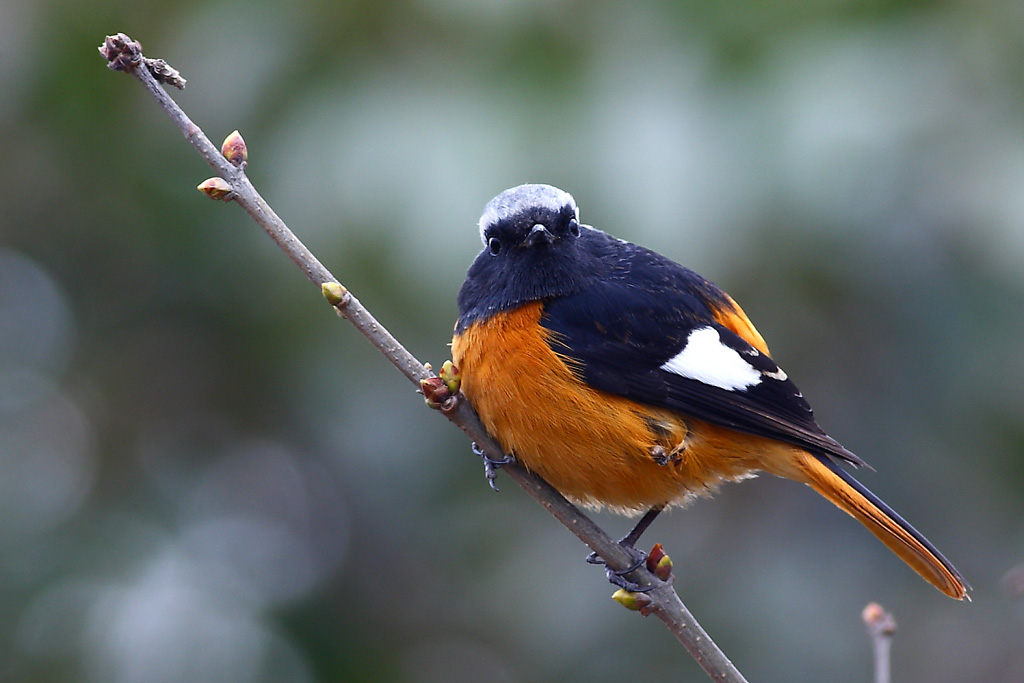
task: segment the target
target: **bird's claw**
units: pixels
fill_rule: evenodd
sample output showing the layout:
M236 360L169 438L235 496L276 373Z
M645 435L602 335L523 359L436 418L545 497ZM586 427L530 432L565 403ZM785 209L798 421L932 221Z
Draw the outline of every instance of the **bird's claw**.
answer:
M491 489L497 493L499 490L495 482L498 471L504 466L514 462L515 458L510 455L506 455L499 459L493 459L482 450L476 442L472 442L472 449L475 454L483 459L485 471L485 476Z
M631 546L620 544L623 549L628 553L633 561L628 567L622 570L615 570L608 566L604 559L593 552L587 556L586 561L591 564L600 565L605 565L605 571L609 582L629 592L636 593L645 593L651 591L655 586L643 586L624 577L640 567L646 562L647 554L642 551Z

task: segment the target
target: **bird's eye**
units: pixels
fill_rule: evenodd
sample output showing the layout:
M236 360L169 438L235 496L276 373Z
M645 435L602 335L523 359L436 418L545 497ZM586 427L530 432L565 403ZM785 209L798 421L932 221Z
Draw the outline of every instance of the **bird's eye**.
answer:
M578 221L574 218L569 220L569 230L573 237L580 237L580 227Z
M490 254L493 255L497 255L501 250L501 244L499 239L495 237L488 238L487 246Z

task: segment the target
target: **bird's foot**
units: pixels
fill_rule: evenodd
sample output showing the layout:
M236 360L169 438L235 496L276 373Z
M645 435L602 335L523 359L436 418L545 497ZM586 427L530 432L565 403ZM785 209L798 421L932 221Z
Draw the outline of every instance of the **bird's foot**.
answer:
M506 455L500 459L495 459L488 456L474 441L471 448L475 454L483 459L485 471L485 476L491 489L498 493L499 490L495 482L498 470L516 460L512 455Z
M606 575L611 583L627 591L636 593L650 591L654 586L643 587L625 578L625 575L637 569L647 561L649 570L654 571L650 564L648 555L635 547L640 537L643 533L657 517L663 509L663 505L656 505L646 512L633 528L618 543L629 555L632 561L628 568L621 570L614 570L606 566ZM593 564L606 564L606 562L595 553L591 553L587 558L587 562ZM660 552L663 556L660 544L656 544L652 553ZM659 573L659 578L665 579Z
M605 565L605 571L609 582L618 587L632 593L643 593L651 591L655 586L643 586L633 581L628 580L625 576L644 565L647 559L647 554L631 545L626 545L620 542L620 546L628 553L631 559L631 563L626 569L618 570L608 567L606 561L593 552L587 556L586 561L591 564L600 565Z

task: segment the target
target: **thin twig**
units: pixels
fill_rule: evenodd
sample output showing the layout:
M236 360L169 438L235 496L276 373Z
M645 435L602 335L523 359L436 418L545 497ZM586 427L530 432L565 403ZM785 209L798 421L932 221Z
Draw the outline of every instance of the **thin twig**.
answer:
M896 623L892 614L887 612L878 603L869 603L862 612L862 618L866 626L868 634L872 641L873 647L875 667L875 683L890 683L891 665L890 656L892 641L896 628Z
M158 83L163 74L173 74L176 87L183 87L184 80L162 60L151 60L142 56L141 45L124 34L109 35L100 50L111 69L128 72L138 78L208 164L228 185L221 196L242 206L316 286L320 287L339 313L361 333L403 374L415 384L432 377L433 373L404 348L370 313L319 261L288 228L255 189L245 174L245 162L231 163ZM626 578L652 590L645 594L644 613L656 614L712 679L726 683L744 683L745 679L685 607L670 584L658 578L644 567L639 567ZM613 569L624 570L633 563L628 553L605 532L543 479L513 462L505 466L505 472ZM504 457L502 449L487 432L469 403L457 395L450 398L440 411L466 434L491 458L499 460Z

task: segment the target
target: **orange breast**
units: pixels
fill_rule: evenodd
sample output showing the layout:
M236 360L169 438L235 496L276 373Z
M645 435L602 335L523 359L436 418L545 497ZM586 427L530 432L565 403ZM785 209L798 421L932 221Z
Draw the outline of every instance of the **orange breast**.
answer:
M782 444L746 435L590 388L576 376L547 343L552 333L539 324L543 306L536 301L476 323L452 340L453 360L463 373L462 389L491 434L526 467L540 475L568 497L587 506L606 505L623 512L639 511L654 505L681 502L691 495L712 491L723 481L739 479L760 468L762 455ZM658 446L669 456L667 464L658 464L653 454Z

